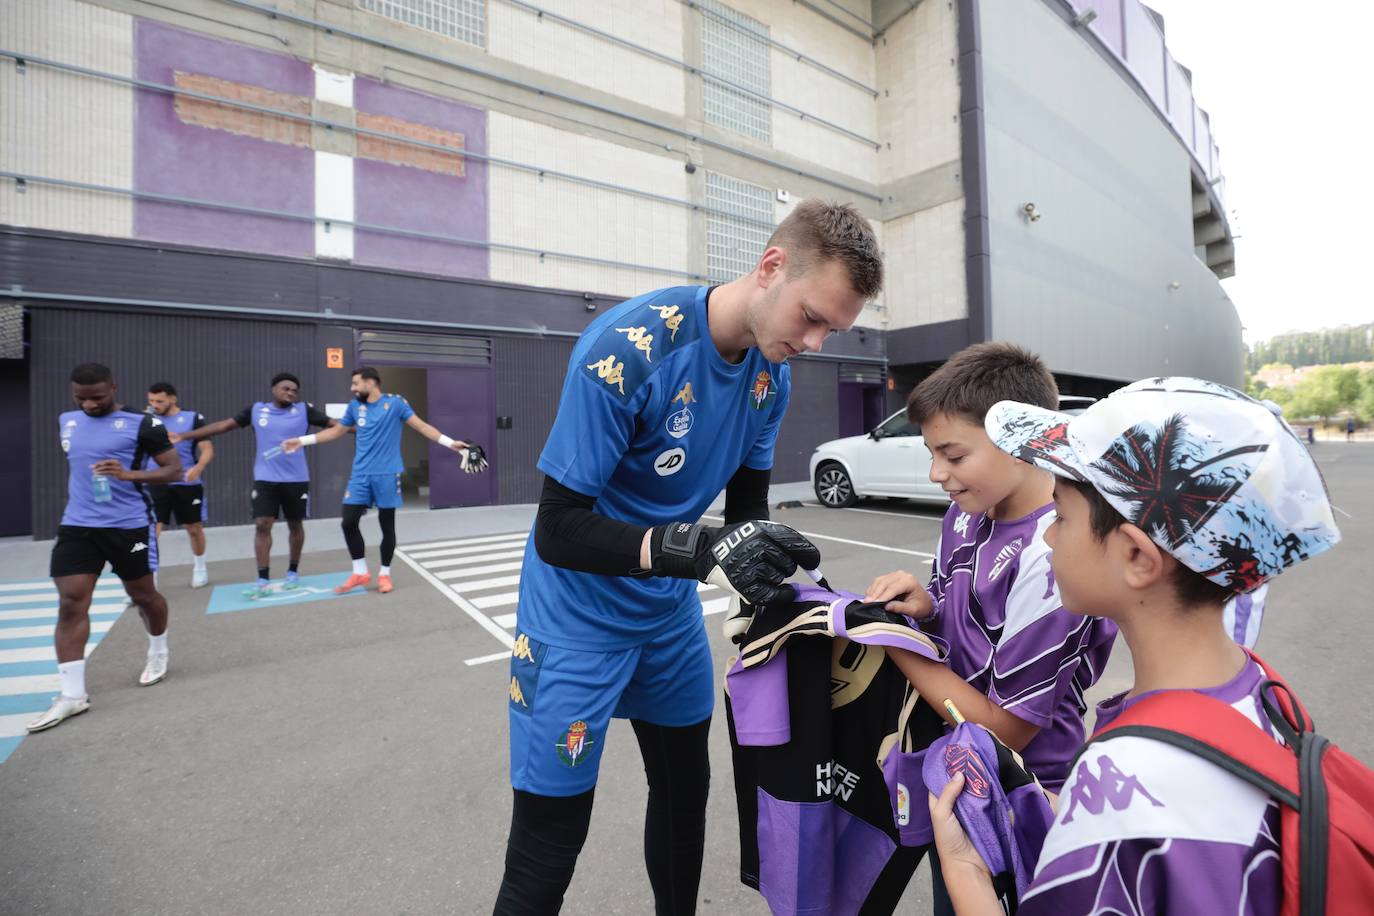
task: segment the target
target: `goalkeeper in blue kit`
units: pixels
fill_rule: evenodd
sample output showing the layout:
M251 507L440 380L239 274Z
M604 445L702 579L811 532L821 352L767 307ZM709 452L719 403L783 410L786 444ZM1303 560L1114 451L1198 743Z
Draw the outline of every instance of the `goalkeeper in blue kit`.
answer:
M643 757L649 786L644 856L659 913L693 913L702 864L709 771L707 740L715 693L711 653L696 590L705 581L751 603L790 599L786 577L819 566L819 551L799 532L767 521L767 496L774 446L790 394L789 357L819 349L830 332L848 329L882 283L881 257L868 222L852 207L807 200L799 204L776 229L752 272L722 286L666 288L626 301L595 320L575 344L555 421L538 465L546 476L538 516L524 555L510 683L509 718L513 812L497 914L553 913L559 910L586 835L610 718L629 718ZM722 488L726 490L725 525L718 528L695 523Z

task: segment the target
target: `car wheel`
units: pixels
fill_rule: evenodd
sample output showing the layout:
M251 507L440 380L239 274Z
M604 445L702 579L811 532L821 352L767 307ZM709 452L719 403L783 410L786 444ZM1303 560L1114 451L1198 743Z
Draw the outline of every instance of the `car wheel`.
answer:
M820 466L817 471L814 487L817 498L825 506L831 508L846 508L855 504L858 498L848 474L841 464L830 462Z

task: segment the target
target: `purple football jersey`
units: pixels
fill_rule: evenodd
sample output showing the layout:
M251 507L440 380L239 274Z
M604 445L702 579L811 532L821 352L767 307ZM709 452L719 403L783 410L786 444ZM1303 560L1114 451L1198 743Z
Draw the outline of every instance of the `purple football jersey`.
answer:
M1256 916L1278 914L1282 902L1278 805L1262 791L1185 750L1144 737L1122 736L1089 744L1065 784L1030 887L1019 912L1023 915L1074 913L1220 913ZM1234 679L1218 687L1196 691L1231 705L1272 734L1259 697L1264 674L1252 660ZM1098 705L1098 724L1106 725L1149 693L1132 699L1120 694Z
M148 526L152 521L151 504L142 485L107 477L111 499L98 502L93 495L91 465L105 459L116 459L127 469L142 469L146 457L150 467L156 464L150 457L173 448L160 418L123 409L117 409L101 417L92 417L79 410L62 413L59 419L61 446L69 461L68 501L61 522L65 526L105 528L131 528Z
M1062 608L1042 535L1055 518L1049 504L1021 519L997 522L983 514L967 514L952 504L945 517L929 590L936 610L924 627L950 644L949 667L1004 709L1041 729L1021 753L1027 766L1048 790L1056 791L1065 778L1068 762L1083 740L1084 691L1095 683L1106 665L1117 630L1112 621L1072 614Z
M273 402L257 402L234 417L235 422L241 427L252 425L256 439L254 480L272 482L307 482L310 477L304 448L292 454L279 453L268 459L264 454L280 446L284 440L305 435L311 426L326 427L330 418L311 404L297 403L283 409Z

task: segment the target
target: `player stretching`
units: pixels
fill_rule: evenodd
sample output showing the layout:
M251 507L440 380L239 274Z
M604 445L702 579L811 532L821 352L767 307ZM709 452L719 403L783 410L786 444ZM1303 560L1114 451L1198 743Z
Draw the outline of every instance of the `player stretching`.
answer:
M252 425L255 436L254 479L250 498L255 525L255 549L258 577L254 586L244 592L246 597L259 598L266 594L269 586L273 527L279 515L285 518L289 532L289 566L283 589L295 589L299 578L298 568L305 538L303 521L309 513L309 470L303 455L287 456L282 447L286 438L304 435L311 426L329 428L339 424L312 405L299 403L299 380L293 374L284 372L274 376L271 382L272 401L255 403L235 416L171 437L174 442L194 441Z
M702 865L709 770L707 740L716 689L696 580L708 581L755 603L792 596L781 583L800 566L814 569L820 561L815 546L790 528L765 522L774 445L791 390L787 358L820 348L830 332L849 328L882 283L879 249L867 221L851 207L801 202L776 230L752 272L720 287L673 287L630 299L595 320L575 344L555 421L538 466L546 476L534 532L527 545L521 577L509 707L513 809L503 882L494 908L499 915L558 912L587 833L610 718L630 718L643 758L649 787L645 829L645 859L658 913L693 913ZM725 527L692 524L725 487Z
M209 441L202 444L192 440L176 442L176 446L183 469L182 478L167 486L157 485L148 487L154 506L159 542L164 528L173 518L186 531L191 544L194 562L191 587L199 588L209 584L205 557L207 545L203 524L206 517L205 495L201 477L205 468L214 459L214 447ZM149 387L147 397L149 411L160 418L170 436L205 426L204 419L198 412L180 407L175 387L167 382L157 382Z
M481 447L448 437L416 415L404 397L382 393L380 376L375 368L361 367L352 374L350 389L355 399L349 404L341 426L283 441L284 452L291 455L303 446L333 441L356 430L357 441L354 462L343 500L342 529L352 562L352 574L334 591L341 594L371 582L365 557L365 546L359 525L369 506L376 506L382 535L378 590L384 594L393 591L390 568L396 545L395 511L401 504L401 473L404 469L400 447L403 423L429 440L459 453L464 471L479 472L487 466Z
M80 409L63 413L59 419L60 442L69 462L68 499L51 556L50 570L60 601L54 637L61 691L47 712L26 726L31 733L47 729L90 708L85 686L85 651L90 632L89 608L98 578L107 562L138 609L149 635L148 657L139 681L144 687L160 682L167 673L168 604L155 587L152 571L156 568L156 542L152 506L144 485L170 483L180 478L183 470L160 418L127 410L114 402L117 389L110 368L90 362L76 367L70 375L72 398ZM157 466L151 470L137 470L150 455Z

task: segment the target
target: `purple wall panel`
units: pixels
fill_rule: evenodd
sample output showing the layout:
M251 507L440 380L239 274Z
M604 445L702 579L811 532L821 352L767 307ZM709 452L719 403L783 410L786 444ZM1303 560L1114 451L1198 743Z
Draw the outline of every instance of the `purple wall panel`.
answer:
M463 177L361 158L355 162L355 210L357 222L484 240L488 239L487 163L467 158ZM456 102L358 77L353 84L357 111L391 117L463 134L467 151L486 154L486 112ZM485 278L489 275L489 256L486 248L360 230L355 233L355 263L445 275Z
M136 90L134 156L134 189L309 215L314 213L314 151L181 122L176 113L172 94ZM135 20L136 77L172 86L175 71L200 74L309 98L315 94L310 64L143 20ZM311 222L230 213L203 208L136 200L133 231L138 238L302 257L314 257L314 230Z
M1164 69L1164 40L1153 18L1139 3L1128 0L1125 6L1126 19L1125 28L1126 60L1131 70L1159 109L1166 112Z

